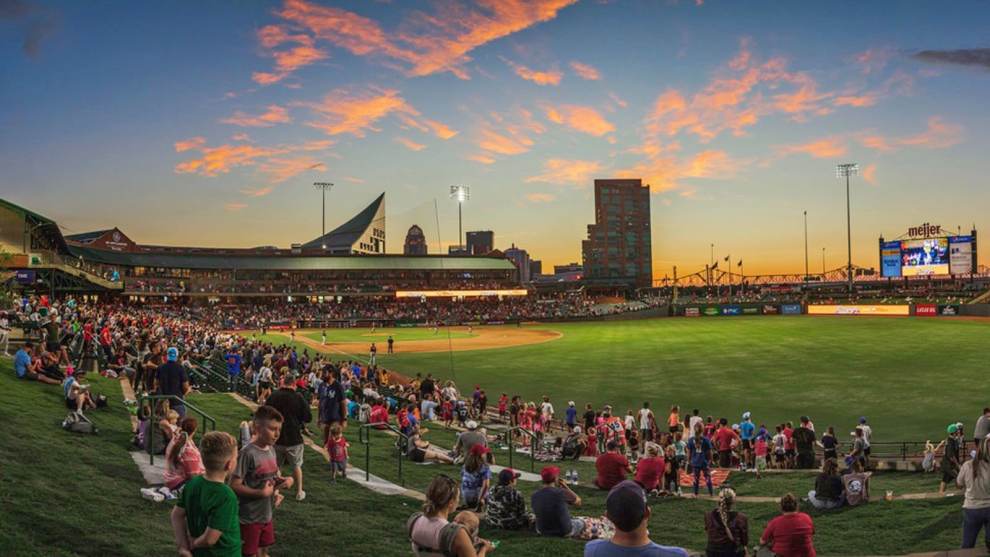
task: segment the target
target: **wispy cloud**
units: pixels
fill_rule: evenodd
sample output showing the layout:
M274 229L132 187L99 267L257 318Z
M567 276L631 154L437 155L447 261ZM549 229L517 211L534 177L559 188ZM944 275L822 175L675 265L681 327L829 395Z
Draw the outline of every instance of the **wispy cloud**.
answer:
M801 144L793 145L777 146L776 151L780 156L784 156L792 154L806 154L814 158L831 158L840 157L846 155L848 151L846 144L841 138L833 137L829 137Z
M278 25L267 25L258 31L258 39L261 46L267 54L275 60L275 69L271 72L253 72L252 79L260 85L270 85L280 81L299 68L315 63L328 57L326 52L316 47L313 37L305 34L290 34L286 26ZM287 48L280 48L287 44L294 45Z
M941 50L922 50L912 55L913 58L924 62L938 64L942 64L972 66L980 67L984 69L990 70L990 48L973 48L971 49Z
M404 146L410 150L415 151L420 151L426 149L427 147L425 144L421 144L414 141L404 137L398 136L394 138L394 141Z
M876 185L876 164L867 164L863 169L861 174L864 180L868 183L872 185Z
M274 12L283 20L305 30L314 37L346 50L354 55L374 57L410 76L424 76L436 73L449 72L462 79L470 78L466 65L471 61L470 52L481 46L556 17L559 11L577 0L482 0L476 5L465 5L459 2L446 2L438 6L434 12L411 11L395 29L387 31L376 21L344 9L321 5L303 0L286 0L282 8Z
M580 132L599 137L609 133L615 131L615 126L601 115L598 111L591 107L587 106L565 104L560 106L545 106L544 108L547 119L555 123L563 125Z
M201 147L205 144L205 137L197 136L185 140L181 140L174 143L174 148L176 152L182 152Z
M491 156L484 154L473 154L468 156L467 155L467 159L481 164L490 165L495 163L496 159Z
M194 147L187 142L179 142L175 145L177 153L194 149L200 151L201 157L181 162L175 166L175 173L193 173L210 176L227 173L234 168L242 166L248 166L256 164L260 158L267 157L277 154L277 150L255 146L247 144L235 145L226 144L215 147L206 147L201 141Z
M603 166L595 161L583 160L549 159L544 164L543 173L538 175L526 178L525 182L544 182L558 184L568 184L580 186L586 186L592 183L595 176L601 173Z
M896 50L890 47L874 47L858 53L853 56L853 61L859 68L861 73L867 75L876 73L884 69L888 63L896 54Z
M247 207L247 204L239 202L231 202L224 205L224 210L231 212L237 212L242 210Z
M309 156L298 156L296 157L276 157L270 158L260 164L258 169L261 173L266 174L272 184L278 184L303 173L313 171L324 172L328 169L323 162Z
M962 125L949 122L938 116L933 116L928 119L926 129L920 133L897 137L887 137L880 134L867 132L859 135L858 140L865 147L882 152L892 152L903 147L911 147L931 149L944 149L960 143L964 137L964 129Z
M292 121L286 108L274 104L268 106L265 112L258 115L253 116L237 110L232 116L220 120L221 123L245 127L270 127L280 123L287 123Z
M467 157L471 160L485 164L493 164L499 155L506 156L518 155L529 151L535 144L534 136L544 133L545 129L544 125L534 119L532 113L524 109L518 109L507 113L491 113L487 119L482 120L476 134L476 145L483 152Z
M310 108L318 118L305 122L306 125L320 130L329 135L349 134L359 137L364 137L367 131L381 131L374 126L376 122L392 113L402 113L412 116L418 115L417 111L403 99L397 90L372 88L367 90L355 92L345 89L336 89L327 94L320 102L298 103L298 105Z
M553 201L557 198L554 194L544 193L532 192L534 193L528 193L523 196L528 201L532 203L548 203Z
M588 64L576 61L571 61L570 66L577 76L586 80L597 80L601 79L600 72L594 67Z
M503 58L504 61L511 67L518 76L526 80L531 81L539 85L559 85L563 76L562 72L556 69L545 71L534 70L528 67Z
M239 191L246 196L251 197L262 197L266 196L274 191L274 186L262 186L264 187L252 188L244 188Z

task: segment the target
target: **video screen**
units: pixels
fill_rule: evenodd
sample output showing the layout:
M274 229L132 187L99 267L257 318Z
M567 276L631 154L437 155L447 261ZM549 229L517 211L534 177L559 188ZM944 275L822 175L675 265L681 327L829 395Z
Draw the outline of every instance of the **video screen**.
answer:
M893 241L891 242L886 242L881 245L881 266L882 276L887 277L901 277L901 268L902 264L901 255L901 241Z
M949 275L949 251L947 238L928 238L924 239L902 241L901 250L901 264L903 276Z

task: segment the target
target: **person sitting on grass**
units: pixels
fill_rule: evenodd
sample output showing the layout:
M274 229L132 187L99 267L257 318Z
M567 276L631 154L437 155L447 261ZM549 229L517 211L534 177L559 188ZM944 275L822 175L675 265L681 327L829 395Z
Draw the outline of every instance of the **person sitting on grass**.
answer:
M581 426L574 426L571 431L564 440L562 444L562 457L577 460L584 454L588 446L588 438L583 433Z
M535 529L538 535L554 537L566 537L586 540L611 537L611 525L606 519L583 517L571 517L568 506L581 507L582 499L571 490L565 482L560 479L560 469L555 466L546 466L540 471L542 486L531 495L531 506L535 515Z
M417 556L427 556L444 555L458 557L484 557L494 549L487 541L479 551L474 547L471 537L463 525L449 522L448 517L458 505L460 499L457 481L445 475L439 475L432 480L425 493L426 497L422 512L414 513L407 521L406 528L412 547L413 554Z
M956 480L958 486L964 489L963 514L963 539L961 547L965 549L974 548L980 529L984 530L986 547L990 551L990 437L983 437L978 446L976 457L964 463L961 468Z
M241 553L241 541L239 520L238 501L234 491L225 483L237 463L237 442L229 433L215 431L202 436L201 447L205 474L193 477L188 480L171 514L171 523L180 557L190 557L194 554L215 556L238 557Z
M646 455L638 461L636 466L635 481L648 493L660 490L666 466L665 460L660 453L661 449L659 445L649 442L646 445Z
M486 510L485 519L486 523L492 527L505 530L515 530L527 528L533 524L534 515L527 512L525 500L516 486L520 474L509 468L505 468L499 472L497 485L488 492L485 506Z
M453 523L462 525L467 532L473 546L477 553L486 547L496 548L494 544L488 540L484 539L479 536L480 518L477 513L467 510L462 510L454 518Z
M760 545L770 547L773 554L779 557L815 557L816 553L813 543L813 538L815 531L814 525L810 516L798 510L798 502L793 494L789 493L781 497L780 504L782 513L770 521L763 533L760 540Z
M166 487L173 491L177 491L193 477L201 475L205 473L200 451L196 446L193 438L198 426L197 420L192 417L186 417L179 424L180 432L174 435L165 452L165 469L163 476Z
M14 365L16 378L56 385L60 383L58 380L48 377L41 372L41 363L40 359L32 359L34 348L33 342L25 342L22 347L14 354Z
M476 444L471 449L464 462L462 470L461 491L464 507L479 509L482 507L490 485L491 471L484 458L490 451L485 445Z
M735 499L735 492L726 486L720 490L717 508L705 514L705 528L708 539L705 553L706 557L745 557L748 543L749 544L747 515L733 510Z
M609 490L619 483L625 480L627 473L632 473L632 469L626 457L619 453L618 446L615 440L610 440L606 446L606 453L598 457L595 462L597 474L593 484L600 489L605 490Z
M838 463L832 458L824 460L822 472L817 477L815 483L815 489L808 492L808 500L815 509L822 510L834 509L842 506L844 502L843 497L843 482L838 473Z
M74 412L78 415L83 415L85 409L91 409L96 408L96 404L90 392L90 386L80 383L86 376L86 370L80 369L65 379L63 383L63 388L66 407Z
M606 517L614 525L615 531L611 538L591 541L585 545L584 557L623 557L630 556L671 557L688 557L688 552L683 548L659 545L650 539L649 526L651 510L647 503L646 493L639 485L627 479L613 487L606 498Z
M449 456L446 451L438 450L432 447L428 441L423 440L418 429L409 436L406 452L406 456L413 462L422 463L429 461L445 464L454 464L454 459Z

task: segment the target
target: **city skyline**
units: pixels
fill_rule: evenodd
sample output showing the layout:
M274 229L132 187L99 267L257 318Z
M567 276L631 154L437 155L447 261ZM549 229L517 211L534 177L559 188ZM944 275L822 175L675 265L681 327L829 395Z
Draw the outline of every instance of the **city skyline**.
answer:
M593 182L597 178L642 178L651 188L654 279L702 270L715 243L716 258L744 259L747 274L804 272L803 210L808 212L811 270L817 271L824 246L829 270L846 265L844 183L835 178L836 163L859 162L861 174L852 181L853 264L878 268L878 237L894 238L927 221L951 231L990 227L984 158L990 142L985 96L990 82L990 49L986 48L987 11L977 2L931 5L833 3L781 7L768 1L743 5L713 1L576 2L571 0L400 3L283 1L248 6L228 4L131 5L15 1L0 16L0 43L10 79L0 90L0 188L4 198L57 220L71 234L117 226L138 243L242 247L309 242L320 235L320 202L313 181L335 182L327 198L327 228L331 230L386 191L387 251L398 254L410 225L420 224L433 254L457 243L457 205L446 196L450 185L471 185L471 200L464 204L464 230L495 230L497 249L516 244L549 267L581 260L581 242L594 218Z

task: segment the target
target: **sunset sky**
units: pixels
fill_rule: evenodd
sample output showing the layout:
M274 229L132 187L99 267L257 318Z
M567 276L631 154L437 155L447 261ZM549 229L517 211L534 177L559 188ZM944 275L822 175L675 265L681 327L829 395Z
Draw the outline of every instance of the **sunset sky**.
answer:
M593 179L634 176L651 185L655 278L703 269L714 242L717 255L744 259L746 274L804 271L802 211L808 210L812 271L820 270L823 246L831 269L845 264L845 191L833 168L839 162L859 162L862 172L852 183L854 263L878 267L877 236L895 237L924 222L990 234L990 8L986 2L742 2L723 0L479 0L311 2L64 2L0 0L0 196L59 221L66 235L116 225L138 243L242 247L306 242L320 234L320 199L311 182L334 181L327 208L328 230L386 191L388 251L400 251L407 227L417 223L427 232L431 252L457 241L457 210L447 194L450 184L471 185L473 197L464 208L464 230L493 229L499 249L515 243L548 265L580 260L580 244L593 217ZM983 239L980 261L989 263L990 242Z

